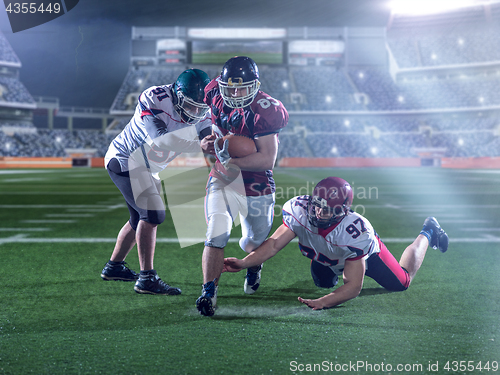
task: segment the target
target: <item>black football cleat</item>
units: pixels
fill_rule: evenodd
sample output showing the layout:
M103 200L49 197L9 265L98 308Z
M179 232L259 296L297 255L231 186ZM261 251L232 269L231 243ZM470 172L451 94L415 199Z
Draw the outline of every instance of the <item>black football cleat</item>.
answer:
M119 281L135 281L140 277L137 273L127 267L125 262L121 262L113 265L107 262L104 267L101 273L101 278L106 281L112 280Z
M159 276L155 273L147 275L140 275L138 280L136 282L134 289L137 293L144 294L177 295L181 294L181 290L179 288L173 287L169 285L159 278Z
M214 281L210 281L202 286L202 295L197 299L196 303L196 307L200 314L204 316L214 316L217 300L217 294L218 286L215 285Z
M433 217L429 217L424 221L423 230L419 233L424 235L428 238L429 242L429 246L435 249L439 249L443 253L447 251L449 242L449 238L445 231L441 228L437 220Z

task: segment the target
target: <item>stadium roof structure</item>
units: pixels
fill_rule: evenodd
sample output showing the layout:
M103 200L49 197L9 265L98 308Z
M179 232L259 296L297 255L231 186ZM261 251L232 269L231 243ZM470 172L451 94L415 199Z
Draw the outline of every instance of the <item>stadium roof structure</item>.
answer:
M488 6L493 4L500 3L500 0L442 0L438 1L432 0L393 0L389 5L390 8L393 15L416 16L444 13L460 9L481 6Z

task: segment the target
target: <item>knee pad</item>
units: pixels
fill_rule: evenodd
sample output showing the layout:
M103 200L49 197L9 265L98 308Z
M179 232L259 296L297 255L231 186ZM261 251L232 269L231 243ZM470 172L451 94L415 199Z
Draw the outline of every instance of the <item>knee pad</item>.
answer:
M139 221L142 220L149 223L158 225L164 222L166 216L165 211L161 210L140 210L140 212L130 210L130 215L129 222L132 228L136 231L138 226Z
M338 281L338 277L336 274L333 278L329 279L322 279L318 278L314 275L312 275L314 283L317 287L322 288L332 288L337 285Z
M241 249L248 253L250 253L261 245L265 240L265 238L262 240L257 240L253 238L247 237L242 237L239 241L239 245Z
M215 237L207 239L204 244L206 246L218 248L225 248L228 242L230 237L230 233L226 233Z
M205 246L215 247L220 248L224 248L227 244L229 240L232 225L232 221L231 217L227 214L214 214L210 216L208 223L206 237Z
M321 265L321 264L315 261L311 261L311 275L316 286L322 288L331 288L337 285L338 281L338 275L333 272L329 267Z
M152 224L160 225L159 224L163 223L166 217L165 211L161 210L148 210L146 216L147 217L143 220L149 223Z

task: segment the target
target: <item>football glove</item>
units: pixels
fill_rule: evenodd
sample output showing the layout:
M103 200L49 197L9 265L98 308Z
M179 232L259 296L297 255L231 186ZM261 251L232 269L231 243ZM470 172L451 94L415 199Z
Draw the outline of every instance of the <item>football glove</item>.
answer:
M215 140L214 145L216 156L219 162L226 168L231 158L228 151L229 144L227 139L224 141L222 149L219 146L219 140L223 138L220 137Z

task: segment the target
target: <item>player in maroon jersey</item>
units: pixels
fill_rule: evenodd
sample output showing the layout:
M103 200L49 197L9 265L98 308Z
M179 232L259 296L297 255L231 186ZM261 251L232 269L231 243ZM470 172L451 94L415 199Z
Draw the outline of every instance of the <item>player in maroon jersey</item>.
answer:
M205 102L211 109L214 141L229 133L247 136L255 140L257 152L242 158L231 158L227 150L227 142L221 150L215 142L217 160L208 180L205 209L208 226L202 261L204 279L202 293L196 302L197 308L202 315L213 316L216 303L218 283L224 264L224 249L229 239L233 221L237 219L238 213L242 227L242 237L239 242L240 247L249 254L267 238L272 226L275 198L275 184L272 171L276 160L278 148L278 134L288 121L288 114L282 103L260 90L259 71L254 61L248 57L238 56L228 60L224 65L220 76L210 82L205 89ZM262 266L260 265L247 270L244 288L245 293L253 294L259 286ZM244 191L230 187L235 170L240 170Z

